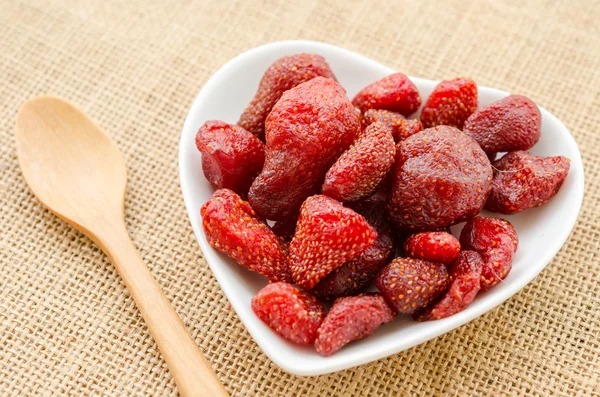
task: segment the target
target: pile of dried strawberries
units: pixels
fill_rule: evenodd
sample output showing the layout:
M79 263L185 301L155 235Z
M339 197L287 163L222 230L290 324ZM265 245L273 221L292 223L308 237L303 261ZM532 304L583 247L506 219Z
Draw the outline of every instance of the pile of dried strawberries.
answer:
M265 72L257 92L235 125L219 121L208 121L197 131L196 140L206 178L219 189L200 209L208 242L243 266L267 277L271 282L253 297L252 307L257 316L281 336L296 344L313 345L318 353L328 357L349 342L366 337L399 314L412 315L418 322L448 317L468 307L479 291L489 289L508 275L518 244L517 232L507 220L477 216L483 208L507 215L545 204L558 191L569 171L569 159L559 156L542 158L526 152L540 139L541 115L536 103L521 95L511 95L478 110L478 87L471 79L459 78L439 83L423 106L419 120L406 118L422 107L418 88L402 73L394 73L362 89L351 102L323 57L312 54L299 54L278 59ZM458 240L449 233L449 226L466 221ZM363 293L373 282L379 293ZM328 314L321 301L334 301Z

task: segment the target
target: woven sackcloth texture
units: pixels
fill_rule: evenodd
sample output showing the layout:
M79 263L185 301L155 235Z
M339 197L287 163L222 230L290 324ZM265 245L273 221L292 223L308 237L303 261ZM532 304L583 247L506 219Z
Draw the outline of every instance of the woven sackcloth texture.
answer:
M125 218L140 253L230 393L235 396L430 396L461 395L585 396L600 395L600 37L600 2L591 0L553 1L540 0L438 1L331 1L221 0L191 1L0 0L0 395L42 396L47 395L176 396L175 385L131 298L108 259L89 240L50 213L33 197L20 172L15 149L14 124L18 106L29 97L46 94L67 98L91 116L113 138L124 153L128 169ZM577 225L559 254L533 282L498 308L445 335L404 352L352 369L313 378L294 377L275 366L258 348L230 306L202 256L189 223L180 191L177 158L180 132L188 109L200 88L219 67L240 52L271 41L297 38L319 40L346 47L410 75L439 79L468 75L480 84L527 95L559 117L572 132L582 152L586 175L585 198Z

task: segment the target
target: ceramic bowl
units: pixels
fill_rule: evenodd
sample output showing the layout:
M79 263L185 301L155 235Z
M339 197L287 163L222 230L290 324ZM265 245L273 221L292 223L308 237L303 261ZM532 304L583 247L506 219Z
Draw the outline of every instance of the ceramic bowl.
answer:
M274 363L290 373L307 376L333 372L362 364L394 354L436 337L480 316L508 299L538 275L558 252L575 224L582 201L584 183L582 161L577 145L565 125L542 107L542 138L530 151L536 155L562 155L572 159L570 172L558 194L544 206L509 216L502 216L513 224L519 235L519 249L514 258L512 271L504 281L488 291L479 295L467 309L451 317L437 321L417 322L406 316L400 316L366 339L351 343L330 357L324 358L315 353L312 347L302 347L291 344L276 334L256 317L251 309L251 298L267 283L267 279L245 269L209 245L203 232L199 209L214 193L214 188L204 177L201 166L201 155L195 147L194 138L196 131L205 121L214 119L234 123L255 93L262 74L273 61L285 55L307 52L323 55L351 99L362 87L396 71L388 67L349 50L323 43L307 41L283 41L260 46L237 56L218 70L202 88L190 109L182 132L179 151L180 181L186 206L193 229L205 258L236 312L258 345ZM484 106L507 95L505 91L479 86L479 105ZM438 82L421 78L410 77L418 88L424 102ZM454 233L460 232L460 226L452 228Z

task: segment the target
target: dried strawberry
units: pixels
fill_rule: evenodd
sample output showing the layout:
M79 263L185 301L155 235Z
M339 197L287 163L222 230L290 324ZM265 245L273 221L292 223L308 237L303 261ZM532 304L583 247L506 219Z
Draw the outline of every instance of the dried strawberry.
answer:
M302 205L294 237L290 245L290 267L293 278L298 285L306 289L311 289L324 277L338 267L362 254L365 250L373 244L377 237L377 233L367 222L364 217L345 207L335 200L325 196L317 195L308 198Z
M257 217L250 205L230 189L219 189L213 194L212 198L203 205L201 211L203 228L207 239L211 246L220 251L224 252L242 266L266 276L272 281L284 281L291 282L288 262L277 237L265 223Z
M376 197L372 197L364 200L349 204L351 208L364 217L377 233L377 240L357 258L346 263L332 271L310 291L315 295L321 298L328 299L355 294L366 286L376 276L377 272L393 258L395 251L395 242L393 238L392 231L384 206L384 201Z
M401 73L394 73L369 85L361 90L351 102L363 112L365 112L369 109L382 109L394 111L406 116L412 114L419 108L421 101L417 87L414 84L407 76Z
M452 80L440 82L434 89L427 100L421 112L421 121L424 128L428 128L443 125L451 126L462 129L466 120L478 109L478 98L477 85L473 80L466 78L457 78Z
M262 169L264 161L264 144L250 133L239 126L230 124L220 121L207 121L198 131L195 139L197 148L202 154L202 165L204 174L208 181L220 188L230 189L241 195L245 196L253 180Z
M301 291L287 283L279 282L269 284L260 290L253 298L251 304L252 309L257 316L278 334L296 344L308 345L313 343L317 336L317 332L325 316L324 306L313 296L306 292Z
M310 80L318 76L334 79L336 78L324 58L320 55L303 53L289 56L285 56L275 61L265 72L261 80L257 91L254 97L245 109L240 117L238 124L246 129L261 139L264 139L264 134L265 121L275 104L281 97L284 92L300 84Z
M411 258L396 258L379 273L375 280L376 287L383 295L390 306L400 314L412 314L428 305L439 296L446 291L449 285L449 279L446 267L443 263L425 261Z
M481 289L484 290L489 288L498 283L508 275L511 269L513 256L518 247L518 236L513 226L508 221L498 218L476 217L467 222L461 232L460 241L463 249L476 251L481 255L484 262L481 278Z
M411 257L430 261L443 263L449 265L458 255L460 251L460 244L458 240L448 232L421 232L410 236L404 243L404 250L405 254Z
M474 299L481 287L480 282L482 271L484 265L481 257L476 251L461 251L457 258L451 265L449 269L449 275L451 280L451 284L448 290L440 299L421 311L415 314L415 319L419 321L427 321L445 318L453 315L465 309Z
M462 229L460 237L460 241L464 249L474 250L480 253L487 250L496 245L496 239L498 235L508 235L512 243L514 253L518 248L518 236L515 229L510 222L504 219L491 217L484 217L478 216L468 221Z
M394 238L398 247L401 248L402 256L409 257L411 256L404 251L406 240L407 242L408 238L415 234L409 231L395 227L392 224L393 228L393 232ZM428 230L428 232L445 232L451 235L451 229L448 225L448 227Z
M336 81L318 76L285 92L274 107L266 121L266 154L265 163L262 171L252 184L249 194L249 200L255 210L268 219L280 220L295 215L306 198L318 192L323 182L326 172L342 153L348 149L360 132L360 117L346 96L345 91Z
M398 228L409 230L433 230L446 227L465 220L478 214L482 208L491 188L492 168L486 155L476 142L456 128L447 126L440 126L425 130L400 142L397 146L394 180L388 209L393 220Z
M391 125L397 124L403 120L407 120L405 116L399 113L387 110L379 109L367 109L362 115L362 126L363 130L371 124L378 121Z
M514 247L513 241L506 235L499 235L496 244L493 248L481 253L484 263L481 278L481 289L486 290L495 285L508 276L512 268L512 262L514 255L514 251L511 251Z
M519 95L510 95L483 108L471 115L465 123L463 131L477 141L485 152L509 152L529 149L539 140L541 131L541 112L535 103L527 97Z
M413 119L407 120L402 114L386 110L374 109L368 109L362 116L362 120L363 130L373 123L378 121L389 125L392 129L392 134L396 143L413 135L422 130L422 125L419 120Z
M400 122L398 126L394 126L393 130L395 142L399 142L423 130L422 124L419 120L413 119L409 119Z
M491 192L485 206L488 210L505 214L513 214L529 208L537 207L543 205L558 192L568 174L570 167L570 160L562 156L547 157L535 156L526 151L510 152L494 163L494 175Z
M318 331L318 336L315 342L315 348L318 354L325 357L331 355L339 350L348 343L365 338L375 332L381 325L389 322L394 319L394 314L390 309L381 295L376 294L337 298Z
M393 165L395 154L395 146L390 127L382 123L375 123L370 125L352 146L344 153L340 157L327 172L321 193L342 202L355 201L372 195Z

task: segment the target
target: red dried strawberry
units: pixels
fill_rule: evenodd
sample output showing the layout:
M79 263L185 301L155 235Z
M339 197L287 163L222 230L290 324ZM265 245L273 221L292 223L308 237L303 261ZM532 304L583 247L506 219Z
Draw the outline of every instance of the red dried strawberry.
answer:
M278 334L296 344L308 345L313 343L317 336L317 332L325 316L324 306L313 296L306 292L301 291L287 283L279 282L269 284L260 290L254 297L251 303L252 309L257 316Z
M424 260L443 263L449 265L458 256L461 247L459 241L449 233L445 232L421 232L410 236L404 243L404 250L405 254L411 257Z
M355 201L372 195L393 165L395 153L395 146L390 127L382 123L375 123L370 125L352 146L344 153L340 157L327 172L321 193L342 202Z
M486 217L478 216L468 221L461 232L460 239L461 244L464 245L463 249L469 249L474 250L480 253L496 245L496 239L498 235L506 234L512 242L514 253L518 248L518 236L515 229L509 221L500 218Z
M515 252L510 250L514 247L513 241L506 235L499 235L496 244L492 249L481 253L484 263L481 278L481 289L486 290L495 285L508 276L512 268L512 262Z
M477 141L485 152L509 152L529 149L539 140L541 131L541 112L535 103L527 97L519 95L510 95L483 108L471 115L465 123L463 131Z
M393 125L398 123L403 120L407 120L405 116L399 113L387 110L379 109L367 109L362 115L362 126L363 130L371 124L377 121L385 123L389 125Z
M414 84L407 76L401 73L394 73L362 89L351 102L363 112L365 112L369 109L382 109L394 111L406 116L412 114L419 108L421 101L417 87Z
M402 115L398 113L386 110L374 109L368 109L362 116L362 120L363 130L373 123L378 121L389 125L392 129L392 134L396 143L413 135L422 130L422 125L420 121L414 119L408 120Z
M202 165L204 174L208 181L220 188L230 189L241 195L245 196L253 180L262 169L264 161L264 144L249 132L238 126L219 121L207 121L198 131L195 139L197 148L202 154Z
M249 204L232 191L228 189L219 189L213 194L212 198L203 205L201 211L203 228L207 239L211 246L225 253L241 265L251 270L264 275L272 281L281 281L292 282L288 270L289 266L288 262L277 237L265 223L257 217Z
M397 147L394 182L388 207L392 219L398 228L415 231L440 229L465 220L478 214L482 208L491 188L492 168L483 150L469 137L454 127L440 126L425 130L400 142Z
M396 258L377 275L375 282L377 289L382 293L389 305L399 313L404 314L412 314L428 305L439 296L446 291L449 285L449 279L446 266L440 263L424 261L419 259L407 258Z
M397 128L393 128L394 137L396 143L409 137L423 130L422 124L419 120L413 119L409 119L400 122L398 126L394 126Z
M394 319L394 314L387 305L382 296L378 294L350 297L344 297L336 299L331 309L325 318L318 331L318 336L315 342L315 348L318 354L326 357L331 355L339 350L348 343L365 338L375 332L381 325L389 322Z
M451 126L462 129L466 120L477 110L478 104L478 98L477 85L473 80L466 78L456 78L452 80L440 82L434 89L427 100L421 112L421 121L424 128L428 128L443 125Z
M450 289L436 302L415 314L415 319L419 321L425 321L441 319L451 316L465 309L474 299L481 287L480 282L483 266L483 261L480 255L474 251L461 251L457 258L451 265L449 269L449 274L451 281Z
M494 163L494 175L491 192L485 206L488 210L505 214L513 214L529 208L541 206L550 200L559 190L568 174L570 167L570 160L562 156L547 157L535 156L525 151L510 152Z
M377 272L393 258L395 251L395 242L392 235L392 230L384 206L384 201L376 197L373 197L350 204L351 208L364 217L377 233L377 240L357 258L348 262L332 271L310 291L315 295L321 298L328 299L355 294L366 286L376 276Z
M302 203L309 196L317 193L323 182L326 172L342 153L348 149L360 132L360 118L348 99L343 88L333 80L322 77L318 77L285 92L275 106L266 121L266 157L263 169L252 185L249 194L249 200L255 210L268 219L281 220L296 214Z
M318 76L334 79L336 78L324 58L320 55L303 53L289 56L285 56L275 61L265 72L260 82L257 92L240 117L238 124L260 138L264 140L264 135L265 121L275 104L281 97L284 92L300 84L310 80Z
M317 195L308 198L302 205L294 237L290 245L290 267L293 278L298 285L306 289L311 289L324 277L336 268L357 257L373 244L377 237L377 233L367 222L364 217L345 207L335 200L325 196Z
M518 237L516 232L512 225L507 220L497 218L476 217L466 223L460 235L460 242L463 249L476 251L481 255L484 262L481 278L481 289L484 290L489 288L498 283L508 275L511 269L513 256L518 247Z

